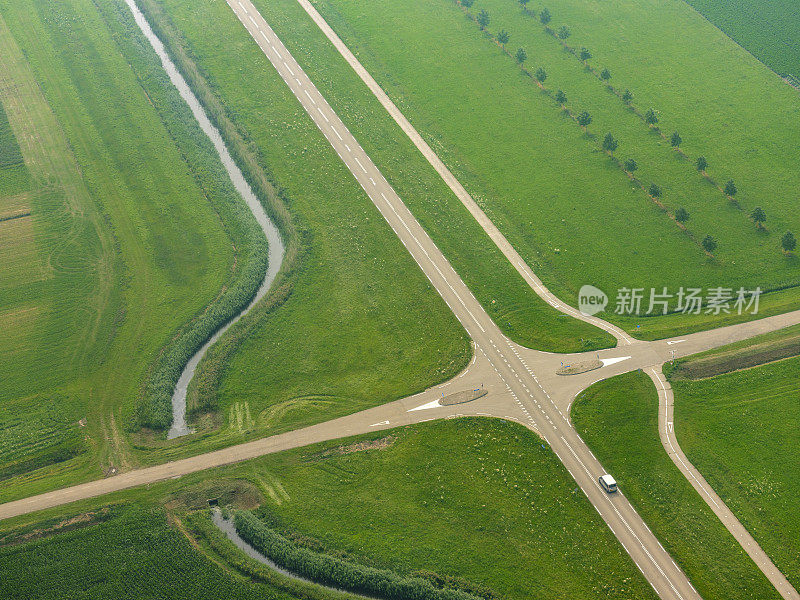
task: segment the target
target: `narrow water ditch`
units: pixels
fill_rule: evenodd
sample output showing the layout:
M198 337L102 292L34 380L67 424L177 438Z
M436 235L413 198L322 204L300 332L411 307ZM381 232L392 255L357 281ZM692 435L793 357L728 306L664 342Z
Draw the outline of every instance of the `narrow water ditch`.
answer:
M237 315L217 330L210 338L190 359L182 371L172 396L173 423L168 433L169 440L191 433L186 421L186 397L189 384L193 377L200 361L207 351L237 320L250 311L255 304L266 294L277 274L283 261L285 250L278 228L273 223L232 158L217 128L212 124L203 108L169 56L162 42L155 34L146 19L133 0L125 0L133 15L136 23L158 56L167 75L191 110L198 124L213 144L235 188L251 210L268 241L268 266L264 279L250 303Z
M236 530L233 519L226 519L219 508L216 507L212 509L211 517L214 524L231 541L248 556L281 574L292 579L315 585L332 591L349 594L353 597L364 598L368 598L342 589L318 583L287 570L282 567L257 550L241 537Z

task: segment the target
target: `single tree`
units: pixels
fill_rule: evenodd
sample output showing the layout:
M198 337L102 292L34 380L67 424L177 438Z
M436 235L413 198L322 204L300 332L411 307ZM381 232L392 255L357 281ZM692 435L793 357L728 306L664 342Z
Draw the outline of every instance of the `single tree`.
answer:
M609 131L605 137L602 144L603 149L613 155L613 152L618 148L618 142Z
M525 11L527 8L527 4L529 0L518 0L521 6Z
M515 58L516 60L520 65L524 63L527 58L527 54L523 47L519 47L515 54Z
M601 73L600 76L603 81L607 81L611 78L611 74L609 70L606 68L604 68Z
M587 111L583 111L578 115L577 120L578 124L583 127L587 127L592 121L592 117Z
M724 187L724 193L728 196L732 197L737 194L738 190L733 180L728 180Z
M702 172L706 171L708 165L707 162L706 158L703 156L699 156L696 162L697 169Z
M646 123L650 125L654 125L658 123L658 117L656 111L651 108L646 111L645 118Z
M656 184L652 183L649 188L648 192L651 197L657 198L661 197L662 192L660 187Z
M757 229L763 229L763 223L766 222L767 218L765 211L760 207L755 207L751 213L750 218L755 222Z
M502 46L505 50L505 46L508 42L510 38L510 36L508 32L504 30L501 30L497 35L497 40Z
M563 26L559 29L558 36L561 40L564 40L570 37L571 33L570 28L566 25L561 25Z
M474 1L475 0L461 0L461 4L466 8L470 8L473 5Z
M546 70L542 67L539 67L536 72L535 75L536 79L541 83L543 83L547 78L547 74Z
M628 104L632 101L633 97L633 94L629 91L631 90L626 89L622 96L622 100L627 104Z
M638 165L634 159L630 158L624 162L624 169L629 172L631 173L635 172L638 168Z
M579 57L582 61L586 61L592 58L592 56L589 50L585 47L582 47L579 53Z
M490 17L488 11L485 9L481 9L476 18L477 22L479 25L481 30L484 30L488 25L490 21Z
M716 240L711 235L707 235L702 241L701 244L704 250L710 254L712 254L716 250L718 245Z
M682 143L682 139L676 130L672 135L670 141L670 142L673 147L678 147Z
M794 235L791 231L787 231L782 237L781 242L781 246L784 252L789 253L794 251L797 245L796 239Z
M551 20L551 16L549 10L545 7L541 12L539 16L540 16L540 20L543 25L547 25L549 24Z
M675 215L675 220L679 223L685 223L689 218L689 213L685 208L681 207L676 210Z
M564 91L560 90L558 90L555 96L556 101L560 104L563 105L567 103L567 97Z

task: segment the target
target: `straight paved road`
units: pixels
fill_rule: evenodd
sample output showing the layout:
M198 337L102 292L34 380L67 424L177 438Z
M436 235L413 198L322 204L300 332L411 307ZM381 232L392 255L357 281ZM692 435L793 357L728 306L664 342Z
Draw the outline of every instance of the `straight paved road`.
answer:
M656 591L663 598L689 599L700 597L690 583L623 495L609 496L599 485L597 479L604 470L539 384L536 375L525 366L518 353L501 333L452 267L364 151L249 0L227 0L230 6L331 145L392 228L436 289L457 317L474 342L478 353L484 357L495 371L526 418L525 424L540 433L556 453Z

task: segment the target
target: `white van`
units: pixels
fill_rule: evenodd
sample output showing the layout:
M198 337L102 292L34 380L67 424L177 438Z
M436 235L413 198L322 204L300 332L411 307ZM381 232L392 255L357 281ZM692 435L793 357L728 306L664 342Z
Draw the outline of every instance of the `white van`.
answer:
M599 477L599 483L607 493L613 493L617 491L617 484L613 477L609 474L605 474Z

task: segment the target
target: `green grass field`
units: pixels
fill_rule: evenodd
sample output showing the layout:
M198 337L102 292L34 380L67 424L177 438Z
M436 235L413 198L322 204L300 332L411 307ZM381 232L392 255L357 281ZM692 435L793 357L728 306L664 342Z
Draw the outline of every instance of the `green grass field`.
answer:
M675 396L675 423L678 440L688 457L795 587L800 586L800 525L796 517L800 511L800 486L796 477L800 470L800 459L796 451L800 438L800 358L789 358L766 365L695 381L674 376L692 369L692 362L728 358L733 352L726 347L699 359L689 359L676 366L671 378ZM767 344L777 344L774 337L750 346L750 353L757 352ZM793 339L798 335L795 327Z
M688 3L734 40L779 74L783 76L790 74L800 77L800 13L794 0L773 0L769 2L760 2L756 0L687 0Z
M185 507L202 508L208 498L218 497L223 505L238 497L239 506L252 507L252 487L264 498L260 514L293 538L322 550L402 573L421 570L462 578L487 587L506 600L540 599L655 598L652 590L552 452L533 433L516 424L491 419L460 419L430 423L294 450L203 473L0 523L0 544L10 531L28 532L75 514L125 499L146 506L159 505L180 518ZM104 577L112 590L124 574L116 572L123 563L152 569L139 598L165 577L176 578L169 586L177 586L187 577L205 578L204 571L189 575L197 566L213 573L219 572L188 552L188 544L175 541L179 534L166 530L163 518L138 508L93 530L87 529L0 551L8 581L19 582L31 564L46 582L64 571L65 596L75 581L96 581ZM126 539L94 566L83 557L97 556L111 539ZM180 560L159 560L168 540ZM240 479L250 483L237 486L246 493L237 495L223 491ZM72 551L81 556L75 562L59 561ZM203 537L199 549L219 559L207 546ZM58 557L45 566L42 556ZM143 556L148 539L154 549Z
M164 86L165 76L140 39L130 35L132 20L124 21L118 5L74 1L55 3L33 1L0 3L2 103L31 179L27 191L0 198L2 210L14 210L25 216L0 222L3 238L0 285L3 337L0 347L0 395L3 399L0 470L6 475L31 471L3 484L3 499L101 475L106 468L131 466L122 428L131 422L145 377L160 352L226 287L234 289L239 273L246 271L251 238L246 237L248 226L235 216L236 195L197 127L181 111L177 93Z
M778 593L676 467L662 447L658 433L658 398L656 390L650 379L642 372L633 372L598 383L579 394L572 408L572 416L575 427L603 465L619 482L620 488L674 559L687 575L703 598L710 599L780 598ZM683 406L676 406L676 427L682 448L686 424Z
M614 296L619 286L652 287L709 286L778 288L798 283L798 261L783 256L777 244L785 229L800 229L792 204L800 178L796 168L800 96L684 4L618 1L603 3L565 2L551 8L553 27L571 26L571 46L588 46L595 57L589 62L598 69L609 67L616 89L631 88L636 108L659 110L662 132L680 131L687 160L635 115L531 16L512 0L479 0L470 11L489 10L491 33L504 29L511 33L510 50L525 46L531 71L542 65L548 72L547 88L565 90L572 111L588 110L594 118L587 135L505 55L452 1L352 2L318 0L315 5L479 201L520 252L554 291L573 303L580 285L594 283ZM657 182L664 192L661 201L670 213L682 206L690 212L689 237L598 148L605 133L612 132L620 144L615 156L636 159L642 183ZM720 185L731 177L738 183L738 209L694 169L694 159L702 153L709 159L709 174ZM688 327L709 327L708 320L682 317L642 327L660 335ZM696 242L709 232L720 242L715 261L708 261ZM758 231L747 216L756 204L768 212L768 232ZM797 291L774 297L775 310L784 310L797 301ZM641 322L623 318L620 322L631 330ZM539 1L530 10L541 10Z

